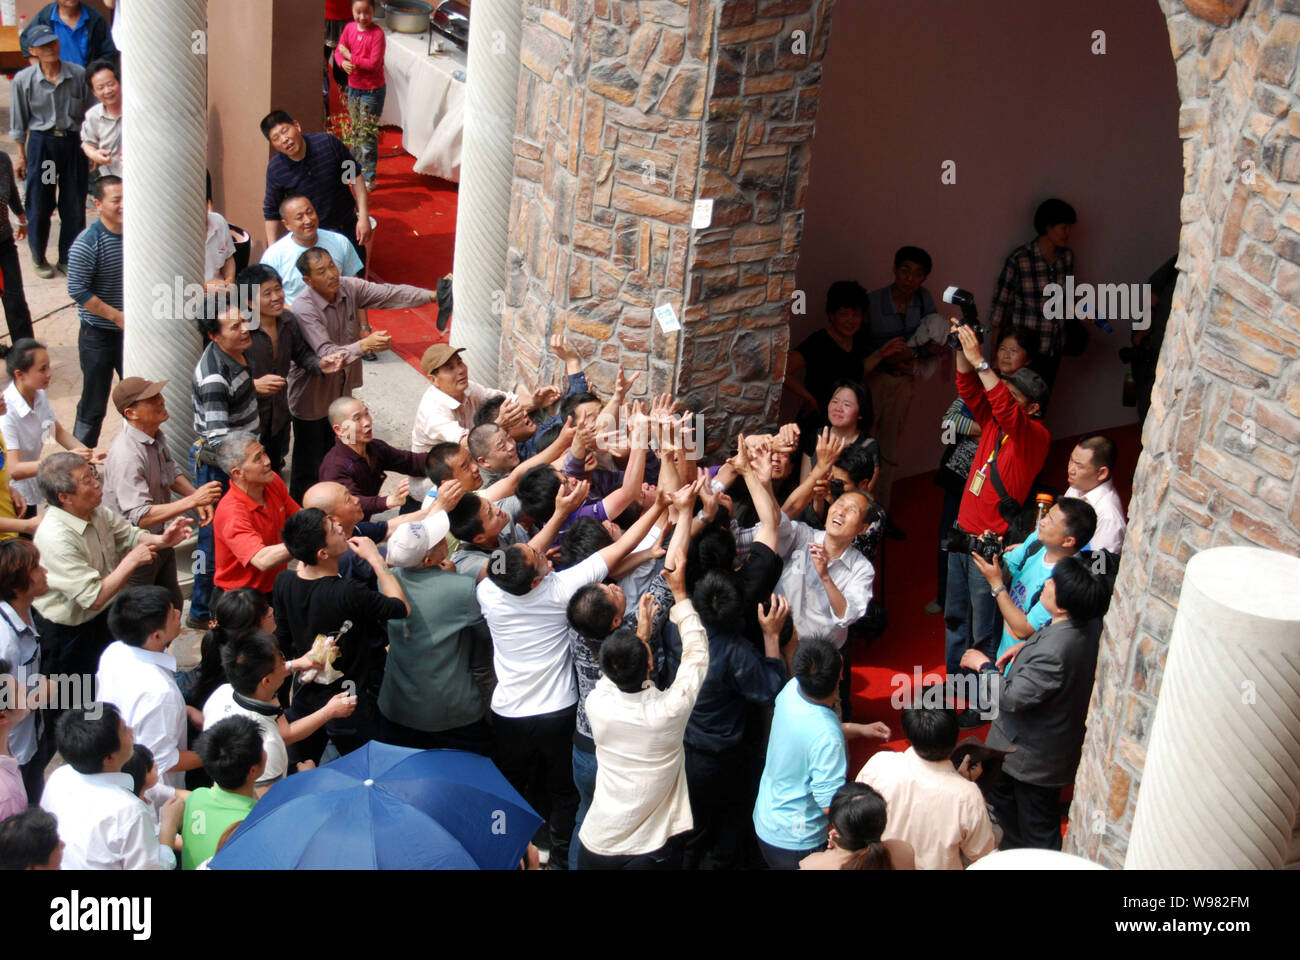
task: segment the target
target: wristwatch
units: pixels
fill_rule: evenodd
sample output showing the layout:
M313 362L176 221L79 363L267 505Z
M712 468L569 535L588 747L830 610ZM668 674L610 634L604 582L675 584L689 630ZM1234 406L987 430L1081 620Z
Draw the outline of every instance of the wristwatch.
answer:
M1001 593L1006 591L1006 585L1000 585L995 589L991 591L991 595L994 599Z
M976 372L982 372L986 371L990 369L990 365L987 360L983 360L981 363L974 368Z

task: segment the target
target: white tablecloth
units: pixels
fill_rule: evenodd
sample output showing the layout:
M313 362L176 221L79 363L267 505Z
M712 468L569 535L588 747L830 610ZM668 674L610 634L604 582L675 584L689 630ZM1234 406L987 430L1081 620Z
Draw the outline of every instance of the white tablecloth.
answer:
M461 160L465 93L465 83L452 75L466 68L466 52L442 37L443 53L428 57L429 33L415 35L391 32L385 25L386 39L385 71L387 91L381 123L402 127L402 147L416 159L414 170L458 183Z

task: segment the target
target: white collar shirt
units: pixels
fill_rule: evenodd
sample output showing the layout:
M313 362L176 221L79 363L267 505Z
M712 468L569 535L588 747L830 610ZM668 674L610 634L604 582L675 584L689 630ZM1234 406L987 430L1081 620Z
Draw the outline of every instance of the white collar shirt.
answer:
M0 658L9 661L18 684L30 693L36 688L36 678L41 674L41 654L39 636L34 625L23 620L8 602L0 602ZM10 730L9 741L10 751L19 764L26 764L36 753L41 726L44 721L44 711L32 710Z
M504 392L489 388L471 380L468 384L465 399L459 402L431 383L422 395L412 429L411 451L425 453L440 442L460 442L474 425L474 417L478 410L486 401ZM515 394L506 392L507 399L516 399Z
M1093 507L1097 517L1096 529L1091 540L1091 546L1094 551L1104 549L1117 554L1121 552L1127 524L1125 512L1120 497L1109 479L1086 493L1082 493L1076 488L1072 487L1067 490L1066 497L1082 498Z
M52 434L57 418L45 390L37 390L32 404L28 404L12 381L3 391L7 411L0 419L6 448L25 462L37 462L45 444ZM11 481L11 485L18 490L29 504L37 505L44 502L34 477Z
M132 793L133 780L129 775L118 773L82 774L65 764L54 772L46 783L41 802L41 807L57 818L59 836L65 845L62 863L63 870L121 870L132 869L161 870L175 868L175 854L159 843L159 836L146 803Z
M870 561L852 546L847 547L841 555L828 563L828 576L844 597L846 604L844 614L838 617L834 612L824 585L811 560L808 549L810 543L824 544L826 534L798 521L792 523L795 533L792 551L777 586L777 592L786 597L790 604L790 614L801 637L827 636L838 649L844 646L851 625L865 615L872 593L874 570Z
M150 749L154 756L161 782L179 788L184 787L184 773L172 770L180 760L180 751L187 748L188 720L183 697L175 680L176 662L172 655L131 646L116 640L101 653L97 678L99 700L117 705L125 723L133 729L136 742Z

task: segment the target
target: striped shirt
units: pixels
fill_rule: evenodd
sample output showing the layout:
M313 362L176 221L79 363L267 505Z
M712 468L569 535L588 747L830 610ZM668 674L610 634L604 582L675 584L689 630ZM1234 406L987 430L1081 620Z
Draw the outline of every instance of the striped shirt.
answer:
M192 392L194 409L193 430L212 445L217 445L226 434L242 431L257 434L259 423L257 398L250 368L230 357L214 341L209 341L196 367Z
M1040 350L1046 356L1058 356L1063 340L1062 320L1046 318L1044 308L1046 300L1045 287L1053 283L1064 284L1067 276L1073 273L1073 252L1067 248L1057 249L1055 263L1049 264L1041 252L1036 239L1015 250L1008 256L996 285L989 321L990 327L994 332L1021 325L1040 335Z
M360 168L349 149L338 138L326 133L303 134L307 150L301 160L295 161L278 151L268 162L264 203L264 220L280 221L279 205L288 196L300 194L310 199L318 215L320 227L349 235L355 231L357 216L356 206L349 184L359 176Z
M69 295L78 303L78 314L83 324L115 331L122 329L111 321L90 312L85 305L93 296L119 311L124 305L123 282L122 234L109 231L99 220L85 229L74 241L69 251L67 278Z

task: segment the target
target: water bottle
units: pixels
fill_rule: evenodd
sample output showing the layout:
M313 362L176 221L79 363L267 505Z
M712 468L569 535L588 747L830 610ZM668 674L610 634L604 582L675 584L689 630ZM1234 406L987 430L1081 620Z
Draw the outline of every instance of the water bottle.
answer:
M1036 526L1040 523L1045 515L1051 508L1054 502L1053 494L1042 492L1036 495L1037 510L1036 515Z

